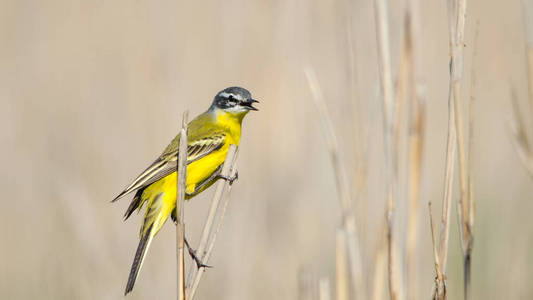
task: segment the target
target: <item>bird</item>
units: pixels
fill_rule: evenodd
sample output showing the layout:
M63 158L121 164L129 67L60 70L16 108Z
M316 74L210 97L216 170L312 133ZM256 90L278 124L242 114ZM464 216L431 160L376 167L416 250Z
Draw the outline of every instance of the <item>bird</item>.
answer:
M260 102L252 98L251 93L244 88L233 86L225 89L217 93L207 111L199 115L188 124L187 139L187 163L185 191L185 199L189 200L209 187L217 180L222 178L232 183L238 177L237 173L233 178L223 177L220 173L229 148L231 144L238 146L240 142L242 121L249 111L258 111L252 104ZM124 215L124 220L128 219L135 210L139 211L146 203L146 209L143 222L140 231L140 238L126 286L125 295L132 291L137 278L153 238L159 231L170 216L175 222L176 218L176 205L177 175L176 171L180 134L178 134L170 143L154 162L139 175L119 194L111 201L114 202L131 193L135 193ZM194 251L188 251L193 255Z

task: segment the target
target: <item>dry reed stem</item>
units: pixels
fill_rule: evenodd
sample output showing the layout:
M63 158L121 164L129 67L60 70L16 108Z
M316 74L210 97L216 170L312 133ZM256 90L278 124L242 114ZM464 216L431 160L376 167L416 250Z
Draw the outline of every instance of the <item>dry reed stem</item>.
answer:
M457 11L456 14L451 14L456 22L450 22L450 33L455 32L455 36L451 34L451 72L450 77L453 78L453 84L455 124L457 135L457 142L459 162L460 180L460 196L457 209L459 221L459 227L461 243L463 254L464 288L464 299L468 299L470 293L471 257L473 242L473 236L472 227L473 221L469 218L474 215L469 209L473 205L473 201L467 193L469 176L467 173L467 163L465 157L465 152L462 121L461 84L463 70L464 50L464 30L466 18L466 0L456 0ZM452 27L455 26L455 31Z
M452 63L451 76L454 80L453 91L454 97L455 123L457 135L457 141L460 176L460 193L461 193L459 201L461 216L466 216L468 215L466 166L462 118L461 87L461 83L463 68L464 29L466 4L466 0L458 0L459 8L457 19L456 36L452 50ZM466 224L463 217L461 217L461 224ZM463 226L459 227L464 229Z
M355 141L354 156L356 164L355 169L355 175L353 180L354 190L354 211L366 211L367 201L359 199L366 199L367 179L368 162L366 158L366 139L367 133L363 125L364 119L362 114L362 110L360 106L360 96L358 86L358 78L356 70L356 48L354 47L353 26L353 1L346 1L348 14L348 18L346 34L347 34L348 66L348 76L350 95L354 136ZM366 216L359 214L357 220L361 224L366 224L365 220ZM365 240L362 232L358 232L361 240Z
M447 264L447 259L449 235L449 222L451 210L451 196L453 181L453 172L455 157L455 151L459 151L460 191L461 193L458 205L458 215L460 219L460 226L461 242L465 235L471 235L467 225L466 216L469 216L467 198L467 183L463 131L462 122L461 103L460 99L461 93L461 83L463 72L464 27L466 19L466 0L448 0L450 60L450 82L448 104L449 102L449 121L448 136L447 165L445 179L445 198L443 204L443 213L441 233L440 256L440 265L442 274L435 290L436 296L445 300L446 294L437 287L445 285L446 268ZM466 273L470 266L465 258L464 269Z
M177 219L177 288L177 300L185 300L185 277L184 248L184 210L184 203L186 183L187 148L187 133L188 111L183 112L182 128L180 132L179 148L177 162L177 192L176 205Z
M435 300L446 299L446 286L444 278L442 273L440 269L439 258L437 247L436 236L433 223L433 219L431 206L431 202L429 202L428 207L430 223L430 227L432 239L433 252L435 269L436 276L435 281L435 290L433 298Z
M456 29L455 25L456 15L456 3L452 0L448 0L449 32L450 56L450 74L448 98L448 126L447 145L446 158L445 181L445 188L442 212L440 236L439 253L439 264L442 275L437 277L435 287L434 299L446 299L446 286L445 277L447 261L450 221L451 207L452 201L451 201L453 186L454 166L456 151L456 141L455 111L453 99L454 78L453 67L455 63L453 60L455 48Z
M308 67L304 69L308 82L308 84L312 93L314 102L319 112L321 122L325 132L326 140L331 158L332 165L334 169L335 180L340 197L342 213L350 212L351 207L350 192L349 192L347 175L344 166L341 162L339 157L338 144L333 124L328 112L321 89L313 69Z
M366 286L362 271L362 262L359 245L360 237L360 232L357 231L357 221L361 222L361 219L356 220L354 211L362 207L356 207L356 204L366 186L366 177L367 161L363 159L365 151L362 129L362 121L361 110L357 108L358 99L357 88L356 56L353 38L352 25L353 23L351 2L347 1L349 18L347 29L348 58L349 62L349 71L348 76L350 84L350 97L353 116L353 121L356 143L355 151L356 171L354 182L354 199L346 213L344 219L344 227L346 228L347 239L352 276L352 285L355 290L355 299L367 299ZM323 110L324 118L329 119L329 115L326 110ZM348 183L346 179L346 188L349 192ZM362 201L361 204L366 205L366 201ZM344 177L347 177L344 170ZM314 98L319 100L321 98ZM323 105L324 109L327 107ZM334 132L329 133L334 134Z
M476 82L475 64L477 53L477 48L479 32L479 23L476 21L476 30L472 58L471 75L469 108L468 137L468 155L466 175L466 198L463 204L464 206L465 215L461 215L460 224L460 228L462 227L461 245L463 252L464 276L464 299L471 299L472 295L471 290L471 259L473 247L474 235L473 237L474 219L474 200L472 174L473 165L472 156L474 136L473 124L474 122L474 106Z
M513 136L513 143L521 161L524 166L527 170L529 175L533 180L533 156L531 151L531 147L529 143L529 139L525 130L525 123L521 115L520 109L516 93L513 88L511 91L511 102L513 106L514 118L511 123L511 132Z
M450 79L450 84L448 102L449 113L448 120L448 130L447 143L446 158L444 198L443 201L441 223L439 245L439 263L442 267L443 274L445 274L445 267L447 260L450 220L451 206L452 202L451 201L453 186L454 166L456 150L456 138L455 121L451 89L452 84ZM438 280L445 280L445 276L441 276ZM439 285L445 285L445 282L440 282Z
M298 300L316 300L318 295L317 296L317 292L315 278L315 277L308 266L301 268L299 273Z
M511 123L511 131L513 138L513 144L522 163L528 172L528 174L533 180L533 154L529 143L529 139L526 132L524 120L522 119L518 102L517 97L514 91L512 93L511 100L513 107L514 119Z
M533 108L533 42L527 46L527 52L528 72L528 87L530 102ZM533 7L533 3L531 6Z
M529 138L526 131L526 126L521 116L517 98L513 90L511 99L514 110L514 118L511 124L511 129L513 137L513 143L518 154L529 175L533 178L533 154L531 151ZM533 0L523 0L524 23L526 38L526 51L528 86L528 93L531 109L533 109L533 12L531 11L533 8Z
M448 127L447 146L446 159L445 182L445 188L441 224L440 242L439 251L439 260L443 276L442 280L445 280L447 260L449 236L450 218L452 201L451 201L453 186L453 180L455 163L457 135L457 131L455 119L455 111L453 98L454 92L455 73L453 71L456 63L453 59L455 51L456 27L456 7L457 3L453 0L448 0L449 32L450 56L450 77L448 97Z
M224 201L222 205L222 208L217 221L217 225L215 230L212 235L207 246L207 250L205 255L203 259L208 262L211 256L215 243L216 239L221 228L222 222L226 213L227 207L228 206L230 197L229 196L232 186L228 185L226 192L224 196ZM197 273L195 278L195 282L193 284L193 288L191 292L191 300L193 296L194 297L197 287L202 276L205 271L205 268L201 268ZM232 177L236 175L237 169L235 164L231 169L229 177Z
M362 268L362 260L360 250L360 233L357 229L357 221L364 224L364 220L359 219L360 214L356 220L355 212L357 209L366 210L366 201L356 201L364 195L366 189L367 175L367 167L368 161L364 159L366 151L364 137L366 136L363 130L361 110L357 108L359 96L357 93L357 78L355 60L355 48L353 44L352 28L350 25L347 31L348 39L349 62L350 68L349 74L350 82L350 95L352 106L353 122L356 144L355 150L356 172L354 182L354 198L353 203L346 215L344 223L347 230L348 244L349 253L354 253L349 255L352 275L352 285L355 290L355 299L367 299L367 290L366 283L363 277ZM362 204L358 208L356 204Z
M346 234L344 230L340 228L337 230L336 237L335 267L335 275L336 290L335 294L336 296L336 300L349 300L349 280L347 251Z
M219 228L223 218L223 214L225 211L226 204L221 208L220 201L224 195L224 192L229 193L230 188L227 180L220 180L217 184L214 196L212 200L210 209L206 220L198 249L196 253L198 257L204 264L208 263ZM195 266L191 266L189 277L187 284L187 289L186 293L188 300L193 300L202 276L205 271L205 267L195 268ZM236 163L237 149L236 145L230 145L224 164L221 171L220 175L226 177L235 175L236 170L233 165ZM217 226L214 227L216 215L221 210L218 220Z
M212 199L211 204L206 221L203 228L202 233L199 244L196 250L198 257L205 255L206 249L207 244L212 230L215 217L219 204L221 198L225 187L225 181L219 181L216 186L215 193ZM225 162L221 171L221 175L227 176L230 170L230 166L233 162L233 157L229 156L232 152L229 151L235 146L230 145L230 149L228 151ZM187 289L190 289L192 281L196 273L196 269L191 265L191 269L188 274L187 285ZM230 162L227 158L231 158Z
M392 80L390 52L389 37L388 11L386 0L375 0L375 19L377 31L378 58L380 69L380 78L383 95L383 109L385 164L385 178L387 194L387 207L386 211L387 227L388 256L389 276L389 287L391 299L399 299L403 298L402 284L403 280L399 274L395 269L397 263L396 260L395 240L393 235L394 211L396 192L396 177L393 169L396 167L393 136L395 131L395 124L396 106Z
M469 106L469 132L468 163L468 186L469 208L469 220L471 223L471 227L473 231L474 217L474 208L473 184L472 180L473 160L472 152L473 154L474 134L474 107L476 95L475 91L476 91L477 78L475 66L477 55L479 32L479 20L476 24L476 31L473 52L472 57L471 80L471 90Z
M348 255L353 284L356 294L356 299L366 299L366 287L363 276L362 269L362 262L357 229L355 216L353 212L350 197L350 193L346 171L344 167L346 165L339 155L337 140L331 119L328 112L321 89L314 71L311 67L306 67L304 70L312 93L314 102L318 110L326 138L334 171L339 198L341 203L341 209L343 218L342 222L346 235L348 251Z
M415 70L414 45L416 30L412 15L417 10L417 3L410 2L410 8L406 17L405 42L403 55L408 70L405 71L409 82L406 86L410 89L406 96L410 99L409 104L409 131L408 135L409 183L409 213L407 233L407 299L417 299L417 253L420 199L419 198L421 173L422 151L424 128L424 118L425 112L423 99L423 95L417 89Z
M320 278L319 283L319 300L331 300L331 296L330 283L329 279L326 277L322 278Z
M374 269L373 289L372 298L374 300L379 300L384 299L384 291L386 290L384 281L386 277L387 259L387 247L386 238L387 224L386 219L383 219L383 223L382 227L378 233L377 243L375 252Z
M530 104L533 110L533 0L524 0L522 1L524 16L524 28L526 44L526 55L528 70L527 69L528 79L528 92Z
M209 241L207 248L206 255L205 254L206 259L209 259L214 247L215 242L222 225L222 222L225 216L229 202L230 198L229 196L233 185L228 185L225 194L223 198L222 208L218 219L216 223L217 225ZM230 178L236 176L237 172L236 158L238 154L238 147L236 150L233 167L232 165L229 175Z

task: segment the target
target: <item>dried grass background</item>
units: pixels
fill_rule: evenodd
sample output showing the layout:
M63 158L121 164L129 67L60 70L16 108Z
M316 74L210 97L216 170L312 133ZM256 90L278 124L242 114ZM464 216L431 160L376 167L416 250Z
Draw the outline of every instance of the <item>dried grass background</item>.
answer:
M231 1L187 4L176 1L0 1L0 186L2 193L0 253L0 299L121 299L138 238L140 216L121 222L128 199L112 205L108 202L158 155L180 128L182 112L188 108L191 117L204 111L217 91L233 84L247 87L260 102L260 111L246 116L238 162L240 178L232 190L231 202L211 260L215 268L206 271L196 299L297 299L299 271L306 269L316 277L334 278L336 230L340 224L340 210L327 145L303 70L306 65L313 66L325 96L353 190L357 191L356 211L365 275L372 279L374 254L385 205L381 108L373 5L371 1ZM475 299L527 299L533 295L529 274L533 266L532 183L513 148L507 122L512 118L510 87L514 87L527 122L532 121L527 93L524 22L521 1L476 0L468 2L463 99L469 98L475 22L479 21L479 38L476 61L476 98L474 116L473 177L476 199L476 220L472 272L472 292ZM419 71L426 85L426 124L422 171L417 295L423 299L430 296L435 275L426 205L431 199L435 216L440 216L446 147L449 59L446 1L420 1L421 23L419 45L423 51ZM174 299L176 295L175 228L168 223L153 243L131 299ZM448 289L450 300L462 296L462 261L454 202L448 265ZM187 237L197 243L213 189L185 204ZM393 74L397 74L403 33L404 1L390 1L391 51ZM408 198L405 193L406 153L400 153L399 193L396 222L400 237L405 235ZM354 81L349 78L348 25L350 21L356 70ZM459 196L456 182L454 199Z

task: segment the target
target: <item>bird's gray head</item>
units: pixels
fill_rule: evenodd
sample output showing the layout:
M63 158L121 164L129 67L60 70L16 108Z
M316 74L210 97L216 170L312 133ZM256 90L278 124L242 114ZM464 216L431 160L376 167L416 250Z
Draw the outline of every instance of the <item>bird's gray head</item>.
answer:
M246 113L251 110L259 110L251 105L260 101L253 99L249 91L243 88L239 87L229 87L219 92L215 97L212 104L211 109L220 109L226 112L230 113L239 114Z

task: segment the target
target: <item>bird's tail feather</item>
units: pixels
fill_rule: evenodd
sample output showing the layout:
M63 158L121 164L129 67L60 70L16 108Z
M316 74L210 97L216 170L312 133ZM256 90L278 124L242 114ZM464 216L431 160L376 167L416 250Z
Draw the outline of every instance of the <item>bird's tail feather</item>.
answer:
M143 189L139 189L136 193L131 202L127 210L124 215L124 220L127 220L130 216L136 209L140 210L146 199L142 197Z
M140 200L142 206L142 202L148 201L147 208L143 224L140 233L140 240L131 269L125 292L126 295L132 290L139 272L141 268L153 238L158 232L168 217L168 216L173 208L172 205L176 201L171 199L165 203L165 193L161 193L157 194L148 195L145 199Z
M153 224L150 227L142 237L139 243L134 259L131 269L126 287L125 294L126 295L131 292L134 286L136 279L141 268L146 255L148 249L153 238L154 234L152 234L152 230Z

